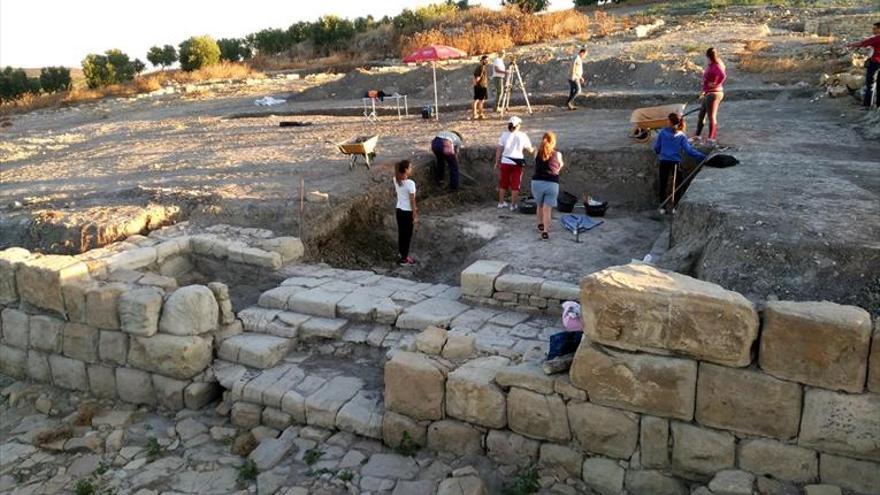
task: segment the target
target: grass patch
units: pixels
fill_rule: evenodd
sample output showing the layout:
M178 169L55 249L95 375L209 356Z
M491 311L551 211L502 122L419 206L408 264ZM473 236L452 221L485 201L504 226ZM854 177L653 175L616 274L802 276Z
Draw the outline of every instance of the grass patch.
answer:
M346 469L340 471L337 476L341 481L348 482L352 480L353 478L353 474L350 470Z
M163 450L157 439L154 437L150 437L147 442L146 451L147 455L150 460L153 460L159 456Z
M304 453L303 459L305 463L309 466L314 465L323 456L324 452L316 447L308 450Z
M513 482L505 487L502 491L502 495L528 495L536 493L540 490L541 486L540 485L538 473L536 468L532 466L520 472Z
M258 470L256 465L253 460L248 458L238 469L237 481L241 483L247 483L256 479L258 474Z
M411 456L418 452L420 448L418 444L414 441L412 437L408 431L404 431L402 435L401 440L399 444L395 449L398 454L406 456Z
M77 481L74 487L74 495L94 495L96 492L96 488L90 480L86 479L81 479Z

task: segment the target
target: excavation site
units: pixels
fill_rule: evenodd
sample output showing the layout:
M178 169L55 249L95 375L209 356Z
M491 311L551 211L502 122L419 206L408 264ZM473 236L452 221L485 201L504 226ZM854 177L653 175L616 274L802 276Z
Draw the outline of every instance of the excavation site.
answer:
M880 111L862 106L868 50L849 49L880 21L874 3L826 0L763 4L689 1L611 3L538 13L450 4L420 31L401 35L401 21L383 21L353 36L343 50L319 56L309 40L270 56L255 45L246 76L178 79L176 65L134 76L133 87L163 77L159 89L76 101L39 105L26 98L0 103L0 494L73 494L702 495L879 495L880 476ZM451 44L484 18L508 23L511 15L522 32L553 18L554 36L505 44L510 99L496 112L491 91L483 116L474 116L472 95L484 51ZM509 155L515 129L528 137L516 209L498 194ZM724 55L724 93L702 92L707 46ZM706 98L718 103L717 139L693 139ZM580 48L585 48L582 91L570 106L567 75ZM546 224L535 199L557 178L559 194ZM450 165L440 168L436 147L446 145L457 161L459 188L451 187ZM397 54L356 59L354 50L379 50L369 43L401 44ZM545 134L553 133L559 157L540 159ZM674 142L682 150L672 162L665 147ZM485 50L490 67L502 50ZM428 45L409 56L408 42ZM410 58L428 51L443 60Z

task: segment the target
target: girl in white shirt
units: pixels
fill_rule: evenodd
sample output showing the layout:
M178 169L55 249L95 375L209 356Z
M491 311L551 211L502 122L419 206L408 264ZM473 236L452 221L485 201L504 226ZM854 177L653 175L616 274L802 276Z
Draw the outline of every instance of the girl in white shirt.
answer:
M416 184L410 177L412 168L409 160L404 160L396 163L394 182L397 195L396 214L396 219L398 227L398 240L401 266L410 266L416 263L409 253L411 241L415 226L418 222L418 213L416 201Z

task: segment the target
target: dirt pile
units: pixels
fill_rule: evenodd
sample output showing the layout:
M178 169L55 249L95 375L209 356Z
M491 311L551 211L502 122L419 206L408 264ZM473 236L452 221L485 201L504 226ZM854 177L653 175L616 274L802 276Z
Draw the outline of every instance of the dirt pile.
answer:
M584 66L589 88L598 89L635 88L640 89L657 89L662 88L683 90L699 87L699 67L684 61L657 61L637 62L615 57L592 61L587 61ZM390 94L396 92L418 99L433 99L432 78L430 66L365 69L357 69L346 74L340 79L307 89L291 97L296 101L314 101L328 99L356 99L362 97L365 92L372 89L380 89ZM529 93L548 93L568 90L566 81L571 59L554 57L549 60L523 60L518 64L524 81ZM459 98L470 94L475 63L437 67L438 92L441 98Z

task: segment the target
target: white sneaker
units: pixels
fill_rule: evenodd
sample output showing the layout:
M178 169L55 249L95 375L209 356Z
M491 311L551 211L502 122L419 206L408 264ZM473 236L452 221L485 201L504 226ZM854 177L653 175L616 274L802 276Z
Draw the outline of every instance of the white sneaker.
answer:
M715 139L709 139L705 140L704 144L711 147L715 147L717 144L717 140Z
M509 207L511 212L516 211L517 209L517 205L515 204L510 204Z
M666 209L664 208L659 208L658 211L659 214L664 215L666 214Z
M500 209L506 208L510 206L507 202L503 202L498 203L497 208Z

